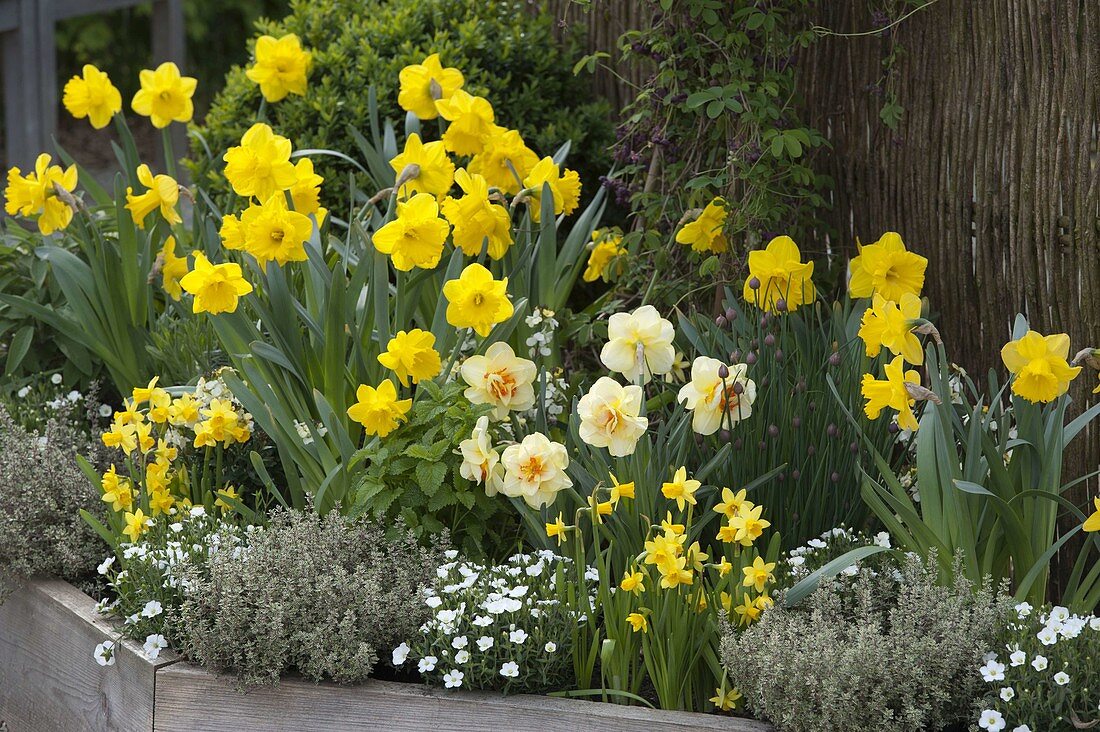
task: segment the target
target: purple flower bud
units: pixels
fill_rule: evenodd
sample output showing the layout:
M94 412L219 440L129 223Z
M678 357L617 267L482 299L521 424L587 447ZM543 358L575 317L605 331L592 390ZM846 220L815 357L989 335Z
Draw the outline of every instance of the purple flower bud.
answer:
M816 454L816 447L813 445L811 445L807 447L807 455L812 457L812 456Z
M794 469L791 474L791 478L796 481L800 479L801 474L799 469Z
M768 433L770 437L774 438L778 437L779 433L780 433L779 429L777 425L772 424L768 426Z
M741 351L738 349L736 349L730 353L730 358L731 362L736 363L740 363L741 359Z
M792 418L792 427L796 429L800 428L802 424L802 417L796 416Z
M780 298L775 302L774 307L777 312L787 312L787 304L784 298Z
M841 359L839 353L835 352L829 356L828 361L829 365L834 367L840 365Z
M731 439L731 434L729 430L724 429L719 431L719 438L722 443L729 443Z
M759 322L759 327L762 329L767 327L770 321L770 319L767 313L766 313L760 317Z
M816 403L815 401L811 401L808 406L809 411L811 412L815 412L816 410Z
M782 349L777 349L775 353L775 359L778 361L782 361L784 358L784 353Z
M830 474L830 478L831 482L835 484L839 482L840 476L838 472L834 471Z
M758 339L754 338L750 340L750 348L754 350L758 348Z
M757 361L757 357L755 352L751 352L746 356L745 363L748 365L754 365Z
M739 450L742 448L743 444L743 439L739 437L735 440L734 444L734 448L735 450Z
M764 339L764 344L769 347L774 346L776 341L774 334L768 333Z
M888 428L888 432L891 434L895 434L899 432L899 426L895 423L891 423Z
M849 449L852 454L856 454L859 450L859 446L857 441L852 441L849 446Z
M744 385L740 382L736 382L733 387L734 394L740 395L744 393Z
M780 472L777 477L780 482L781 482L785 481L787 476L785 472Z
M725 310L725 316L728 321L734 321L737 317L737 312L735 308L730 307Z
M724 315L718 315L715 321L717 326L721 327L725 327L727 321Z
M719 378L724 380L729 378L730 373L728 368L725 364L721 364L718 369L718 374Z
M754 290L758 290L761 284L759 279L755 276L750 279L748 283L750 288Z
M838 433L838 427L833 423L829 423L827 427L827 435L832 438L836 437Z

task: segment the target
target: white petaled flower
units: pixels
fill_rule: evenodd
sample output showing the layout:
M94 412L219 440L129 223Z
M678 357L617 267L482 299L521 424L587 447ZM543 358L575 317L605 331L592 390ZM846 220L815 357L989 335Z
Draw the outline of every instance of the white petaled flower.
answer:
M1070 613L1067 607L1061 606L1053 606L1048 617L1052 620L1055 620L1059 622L1064 622L1070 619Z
M662 375L671 371L676 358L673 343L675 331L671 322L663 318L653 306L645 305L630 313L618 313L611 315L608 321L608 341L601 350L601 362L611 371L623 374L628 381L637 384L647 384L654 375Z
M1012 732L1032 732L1028 725L1024 724L1013 728Z
M807 542L807 546L816 549L826 548L827 544L826 542L820 539L812 539Z
M979 669L980 673L986 682L1000 681L1005 679L1004 675L1005 665L994 660L990 660Z
M1089 627L1094 631L1100 631L1100 617L1094 617L1089 620Z
M459 650L466 648L468 645L468 638L465 636L458 636L453 638L451 644L454 649Z
M538 371L534 362L517 356L507 343L497 342L490 346L483 355L470 356L461 366L460 375L469 387L463 393L472 404L491 404L494 408L493 416L499 420L506 418L509 411L526 411L536 404L533 383Z
M519 668L518 664L512 661L503 663L499 672L503 677L516 678L519 674Z
M1056 673L1053 678L1054 682L1060 686L1065 686L1069 684L1071 680L1068 674L1063 671L1059 671L1061 672Z
M445 625L454 623L458 615L458 611L451 609L444 609L438 611L436 614L436 618L440 623Z
M52 375L50 380L52 384L56 385L60 385L63 381L63 377L58 372Z
M418 672L423 673L434 670L439 659L435 656L425 656L418 661Z
M1020 650L1015 650L1009 657L1011 666L1016 667L1025 664L1027 659L1026 653Z
M161 614L163 610L162 604L156 600L152 600L147 602L141 612L141 616L147 618L152 618Z
M643 399L642 387L635 385L623 386L613 379L605 376L598 379L591 388L578 402L577 413L580 418L579 436L586 444L599 448L607 448L611 456L625 457L634 453L637 443L648 427L648 419L641 415Z
M464 676L463 672L457 670L453 670L443 675L444 684L446 688L457 688L461 687Z
M479 651L483 652L487 650L493 646L495 641L493 637L487 636L483 636L478 638L476 642Z
M407 643L403 642L393 650L391 658L392 665L397 666L403 665L407 659L411 649Z
M463 460L460 466L460 475L466 479L485 486L486 494L490 497L494 496L499 490L500 477L498 467L500 463L499 453L492 446L489 433L489 416L482 416L477 421L469 438L460 442L458 451Z
M17 391L17 396L21 399L26 397L30 393L31 389L29 386L24 386ZM110 416L110 409L108 406L108 415L106 416Z
M546 653L554 653L557 649L557 645L552 641L548 641L543 648Z
M474 626L481 627L485 627L492 624L493 620L491 616L476 615L472 622Z
M100 417L104 418L112 416L113 410L111 406L106 404L101 404L98 410L98 413Z
M518 644L523 644L529 636L522 628L509 632L509 641Z
M1005 729L1006 723L1001 713L995 710L984 710L980 716L978 724L982 729L989 730L989 732L998 732Z
M443 602L442 598L433 595L425 599L425 603L429 608L434 609L439 607Z
M115 560L115 556L110 556L105 559L102 563L98 565L97 569L97 573L101 575L106 575L108 571L111 567Z
M153 634L148 635L143 645L143 650L146 657L150 660L154 660L158 657L161 650L167 648L168 644L165 638L162 634Z
M721 428L730 429L740 421L750 416L756 396L756 383L747 376L748 368L746 364L725 365L717 359L701 356L693 362L690 381L680 389L677 399L693 412L692 428L698 434L711 436Z
M883 531L876 534L873 541L875 545L887 548L891 548L891 541L889 533L885 531Z
M1012 700L1015 696L1015 690L1011 687L1002 687L999 693L999 695L1002 700L1007 702Z
M459 664L463 664L467 663L470 659L470 653L464 649L457 652L454 658L455 662Z
M1058 638L1058 631L1048 625L1042 629L1037 635L1037 638L1043 645L1047 646L1056 645Z
M80 400L82 396L79 391L74 390L69 392L66 396L66 398L69 402L74 403Z
M93 655L97 663L102 666L110 666L115 664L115 645L114 641L107 640L97 645L93 653Z
M509 497L521 497L530 506L536 509L553 502L558 492L574 484L565 471L569 463L568 454L564 445L552 441L541 433L533 433L524 437L522 441L505 449L502 457L505 473L500 492Z
M200 505L190 507L189 513L193 517L201 517L206 515L205 508Z
M1016 607L1014 608L1018 615L1019 619L1025 619L1030 615L1033 609L1032 605L1026 602L1022 602L1014 606Z
M1031 664L1033 668L1037 671L1041 671L1045 670L1048 666L1048 659L1041 655L1036 655Z
M459 552L453 549L449 549L444 552L444 556L447 560L451 561L455 560L459 556Z

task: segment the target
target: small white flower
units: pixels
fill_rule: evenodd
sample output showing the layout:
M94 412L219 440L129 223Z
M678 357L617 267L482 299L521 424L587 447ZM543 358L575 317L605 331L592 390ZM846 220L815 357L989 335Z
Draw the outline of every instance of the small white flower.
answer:
M1026 663L1027 658L1026 653L1020 650L1016 650L1010 656L1010 665L1014 667L1020 666Z
M404 664L411 650L407 643L403 642L394 649L393 648L391 661L394 666L399 666Z
M96 646L93 655L97 663L102 666L109 666L114 665L116 660L114 655L115 643L109 640L103 642Z
M529 636L523 629L520 629L509 632L509 641L518 644L523 644Z
M854 576L858 574L859 570L858 565L851 565L842 569L840 574L844 576Z
M98 412L99 416L105 418L112 416L113 410L111 406L107 404L103 404L99 406Z
M827 546L826 542L820 539L812 539L807 542L807 545L813 548L818 549L824 548Z
M452 624L456 619L458 614L455 610L449 609L445 609L437 612L436 617L439 622L444 625Z
M1061 606L1053 606L1050 612L1049 618L1060 622L1064 622L1070 618L1070 614L1068 608Z
M1036 655L1036 657L1032 660L1031 664L1033 668L1037 671L1042 671L1046 669L1048 665L1048 661L1047 658L1041 655Z
M1036 636L1041 643L1046 646L1056 645L1058 638L1058 632L1049 626L1043 628Z
M557 646L553 641L549 641L545 644L544 649L546 653L553 653L557 650Z
M466 648L468 645L468 637L464 636L458 636L453 639L451 644L454 649L458 650Z
M990 660L985 664L979 670L983 678L986 682L1001 681L1005 678L1004 673L1005 665L994 660Z
M804 556L799 555L797 556L793 556L789 558L788 563L792 568L796 568L800 567L804 564L806 560Z
M1032 605L1026 602L1021 602L1014 607L1020 619L1027 618L1031 613L1033 609Z
M883 531L876 534L873 540L874 544L881 547L890 548L891 544L889 532Z
M66 398L69 402L74 403L80 400L82 396L79 391L74 390L69 392L66 396Z
M1090 628L1094 631L1100 631L1100 617L1094 617L1089 620L1089 624Z
M463 672L457 670L453 670L443 675L443 680L446 688L457 688L462 686L462 681L464 676Z
M494 638L487 636L482 636L476 641L479 651L483 652L491 648L494 644Z
M21 399L26 397L30 393L31 389L29 386L24 386L18 390L17 395Z
M201 517L206 515L204 506L196 505L197 506L192 506L189 512L192 517Z
M444 555L447 560L451 561L455 560L458 556L458 551L452 549L444 551Z
M1004 701L1008 702L1012 700L1015 696L1015 690L1011 687L1003 687L999 693L1000 698Z
M97 568L97 573L101 575L106 575L108 571L113 564L115 560L115 556L110 556L103 561Z
M455 655L455 662L459 664L464 664L468 662L470 658L470 653L464 649L459 651Z
M442 598L433 595L429 597L425 600L425 604L432 609L438 608L443 602Z
M476 615L473 621L473 625L480 627L485 627L493 623L493 619L488 616Z
M154 660L158 657L161 650L168 647L165 637L161 634L152 634L148 635L143 645L143 650L146 657L150 660Z
M156 600L152 600L147 602L141 612L141 616L147 618L152 618L161 614L163 610L162 604Z
M984 710L981 714L978 724L982 728L994 732L998 732L1006 727L1006 723L1001 713L995 710Z
M434 670L439 659L435 656L425 656L418 661L418 672L423 673Z
M1013 728L1012 732L1031 732L1029 725L1023 724L1025 725L1020 725L1014 728Z
M502 665L499 671L500 675L511 678L516 678L519 674L519 667L517 663L510 661Z
M1053 678L1054 682L1060 686L1065 686L1069 684L1071 679L1064 671L1059 671L1061 672L1056 673Z
M56 385L60 385L63 381L63 377L58 372L52 375L50 380L52 384Z

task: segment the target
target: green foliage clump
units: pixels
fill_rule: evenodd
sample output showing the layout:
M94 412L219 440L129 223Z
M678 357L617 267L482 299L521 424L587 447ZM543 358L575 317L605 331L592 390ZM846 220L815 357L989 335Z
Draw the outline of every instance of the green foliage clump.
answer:
M243 547L229 540L212 552L207 566L197 569L185 581L188 590L180 606L169 614L169 633L187 657L217 671L234 669L241 687L276 683L281 674L294 669L310 679L352 683L365 680L375 665L379 651L389 651L401 638L410 637L431 612L422 602L422 588L433 585L446 543L445 537L438 537L433 550L419 546L415 537L401 527L389 532L382 524L346 518L333 511L321 518L310 508L304 512L277 510L266 528L250 531Z
M897 572L863 570L851 582L825 581L801 606L787 608L780 602L764 613L760 622L739 633L729 632L722 643L722 658L733 685L743 693L750 709L786 732L892 732L896 730L936 730L970 719L974 702L984 690L978 668L1006 622L1013 605L1007 595L994 590L988 581L976 587L967 580L957 563L952 585L938 585L940 574L935 557L925 563L910 555Z
M400 69L437 52L444 64L462 70L467 90L492 102L499 124L518 128L531 148L546 156L567 141L572 141L572 157L591 166L583 174L606 171L610 127L607 104L592 101L586 82L571 73L577 54L573 38L556 39L553 18L522 0L295 0L283 21L257 23L259 32L275 36L295 32L314 57L306 96L292 96L266 107L267 121L299 149L329 149L353 156L358 147L349 127L369 137L370 89L375 88L380 117L400 121L406 114L396 104ZM193 150L195 179L224 192L226 185L220 174L223 151L235 144L257 118L261 97L258 86L246 78L243 66L230 71L224 88L211 107ZM353 168L335 157L314 156L317 171L332 185L342 185Z
M99 496L76 463L77 452L89 447L87 436L77 432L64 414L55 415L40 432L26 430L14 421L6 409L0 408L0 598L4 593L4 585L37 574L48 574L71 580L77 580L93 573L102 549L102 542L80 515L78 510L85 509L97 515L102 514Z
M421 382L417 388L421 390L405 422L383 440L370 442L355 457L365 461L365 468L358 479L349 511L353 515L370 512L379 517L400 517L420 538L448 529L456 546L475 556L497 556L515 546L520 530L516 515L506 498L488 496L483 488L460 475L459 443L469 437L478 419L492 410L490 405L472 405L463 395L464 383L451 382L441 386L433 382Z

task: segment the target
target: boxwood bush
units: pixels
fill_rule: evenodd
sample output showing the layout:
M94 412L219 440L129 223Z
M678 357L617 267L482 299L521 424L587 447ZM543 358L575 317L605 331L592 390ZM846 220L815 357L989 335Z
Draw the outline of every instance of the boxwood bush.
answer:
M590 181L607 170L611 130L607 103L592 100L587 81L574 75L572 68L581 51L570 33L559 39L553 18L530 0L293 0L290 14L283 21L258 21L258 32L277 36L294 32L313 53L308 93L266 106L265 115L277 132L291 139L296 149L326 148L353 155L357 149L348 125L369 134L368 94L372 85L377 91L380 116L400 123L405 113L396 105L399 69L437 52L446 65L460 68L466 79L465 89L491 100L499 123L520 129L529 145L541 154L550 154L567 139L573 142L570 160L587 165L581 172ZM233 67L212 106L193 143L192 175L217 190L225 189L220 155L240 138L255 119L262 99L258 87L246 78L244 67ZM319 172L330 184L346 176L353 167L332 157L314 156Z

